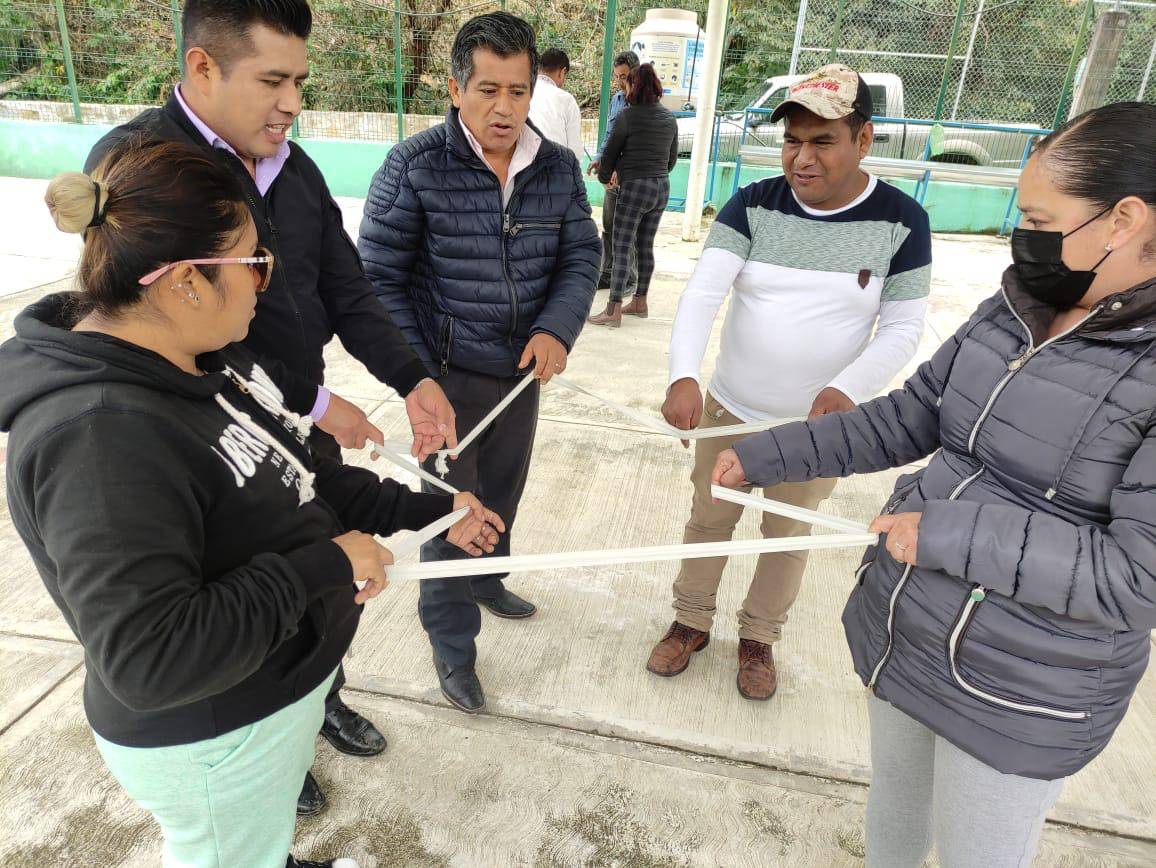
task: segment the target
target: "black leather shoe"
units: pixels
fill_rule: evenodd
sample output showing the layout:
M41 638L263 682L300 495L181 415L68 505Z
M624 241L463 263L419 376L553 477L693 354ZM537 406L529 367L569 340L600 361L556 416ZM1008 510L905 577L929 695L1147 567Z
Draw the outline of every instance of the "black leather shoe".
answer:
M464 712L472 714L481 710L485 704L484 692L473 666L451 667L434 656L434 661L442 693L453 705Z
M536 613L536 608L533 604L504 588L496 597L488 598L476 597L477 602L497 616L508 619L525 619Z
M326 712L321 733L334 748L343 753L359 757L375 756L385 750L387 743L385 738L372 722L350 708L342 701L338 700L337 706Z
M298 798L296 812L298 816L315 816L321 813L327 805L327 799L310 771L306 775L303 787Z
M290 855L286 864L286 868L359 868L358 863L353 859L346 857L320 861L300 860Z

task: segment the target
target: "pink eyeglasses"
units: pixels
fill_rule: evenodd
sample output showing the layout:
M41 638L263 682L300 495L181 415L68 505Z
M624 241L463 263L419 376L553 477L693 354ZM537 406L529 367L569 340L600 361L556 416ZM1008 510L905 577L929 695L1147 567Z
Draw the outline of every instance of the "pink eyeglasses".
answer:
M182 264L197 265L217 265L240 264L249 266L258 278L259 282L256 292L261 294L268 288L271 278L275 259L273 254L264 247L259 247L255 250L256 255L251 257L215 258L182 260L165 265L139 279L139 285L148 286L172 269Z

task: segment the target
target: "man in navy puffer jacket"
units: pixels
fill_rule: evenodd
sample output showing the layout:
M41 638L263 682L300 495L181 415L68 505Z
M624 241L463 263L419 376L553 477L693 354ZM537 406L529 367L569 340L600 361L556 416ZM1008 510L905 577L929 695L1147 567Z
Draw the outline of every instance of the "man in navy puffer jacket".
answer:
M445 123L394 146L372 182L361 227L359 250L378 297L454 403L459 431L466 433L515 388L527 368L543 382L562 370L591 306L602 252L577 161L570 151L543 138L526 120L538 63L534 31L525 21L505 13L492 13L469 20L454 39L449 86L453 104ZM480 630L479 601L500 617L528 618L536 608L506 589L498 576L423 581L418 611L434 650L434 660L443 694L460 709L474 713L484 706L484 693L475 672L476 637ZM538 413L538 384L524 390L451 467L447 481L458 488L476 491L511 527L527 477ZM443 560L459 556L443 540L435 540L423 547L422 560ZM504 534L495 555L509 554L509 536Z

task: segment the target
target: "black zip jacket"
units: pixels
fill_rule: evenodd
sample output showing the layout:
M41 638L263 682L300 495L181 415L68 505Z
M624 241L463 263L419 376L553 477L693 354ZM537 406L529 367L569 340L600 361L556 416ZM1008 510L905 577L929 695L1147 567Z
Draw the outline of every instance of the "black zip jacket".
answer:
M384 534L422 527L452 510L451 496L418 494L370 472L311 455L305 443L306 425L277 405L278 390L245 350L237 347L198 360L206 376L189 375L155 354L111 337L70 331L73 295L50 295L16 317L16 336L0 347L0 430L8 431L7 486L10 516L55 603L85 649L85 705L90 723L101 736L117 744L145 747L181 744L206 739L259 720L306 695L334 671L352 640L360 614L350 563L332 539L350 529Z
M617 116L612 130L604 146L598 172L599 181L605 185L616 171L619 183L624 184L635 179L667 176L677 163L678 145L678 131L677 122L670 110L661 104L649 105L629 105Z
M273 251L277 261L268 291L262 295L245 346L258 356L285 393L286 405L297 413L309 413L324 378L323 347L337 334L345 348L377 378L404 396L429 373L375 297L353 243L343 227L341 214L318 167L298 145L291 141L289 158L264 198L243 163L227 151L211 148L187 116L173 95L162 108L147 110L133 120L108 132L93 148L84 167L90 174L114 145L131 136L193 145L215 154L235 171L243 184L262 245ZM283 364L290 377L285 377L269 359Z

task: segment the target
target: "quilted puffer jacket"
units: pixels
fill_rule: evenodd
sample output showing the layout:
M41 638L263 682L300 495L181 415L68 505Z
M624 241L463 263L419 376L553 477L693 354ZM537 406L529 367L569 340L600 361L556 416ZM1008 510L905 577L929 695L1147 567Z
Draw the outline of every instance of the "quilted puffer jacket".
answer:
M359 251L376 293L390 315L434 374L445 374L451 366L493 376L512 377L529 337L547 331L571 350L590 311L601 257L601 245L576 159L570 151L544 139L532 164L516 176L514 191L504 208L497 178L471 149L454 108L445 123L412 137L393 148L372 181L360 231Z
M884 512L921 512L915 568L898 564L881 546L868 549L842 618L858 675L879 696L996 770L1045 780L1072 775L1103 750L1123 717L1148 659L1156 616L1156 280L1102 300L1076 328L1049 339L1045 335L1056 311L1028 297L1009 268L1001 289L899 390L845 413L782 427L736 445L748 479L759 485L870 472L900 466L935 453L925 469L900 478Z

